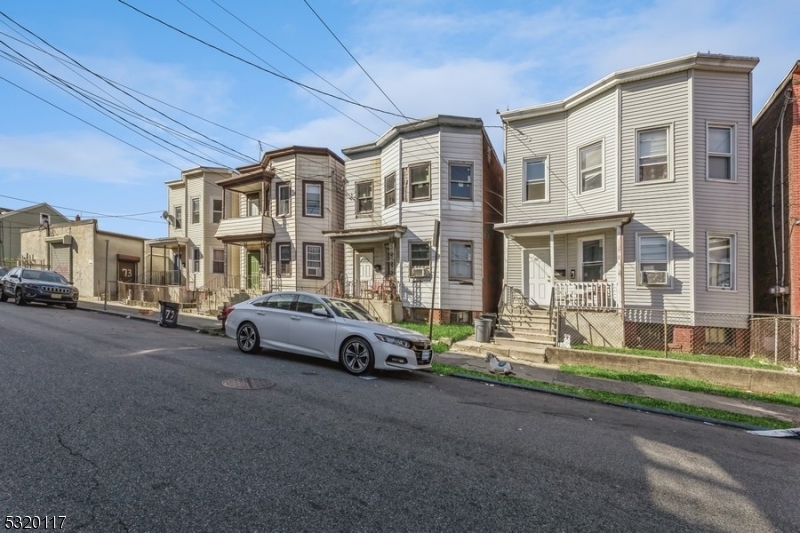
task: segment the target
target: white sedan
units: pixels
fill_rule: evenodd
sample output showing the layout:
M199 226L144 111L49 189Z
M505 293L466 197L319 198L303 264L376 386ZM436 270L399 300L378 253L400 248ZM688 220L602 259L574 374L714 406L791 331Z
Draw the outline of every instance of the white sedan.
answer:
M236 339L240 351L247 353L256 353L262 348L339 361L349 373L364 376L374 369L418 370L431 367L432 355L430 338L414 331L375 321L363 307L350 301L305 292L276 292L257 297L229 308L225 324L226 336Z

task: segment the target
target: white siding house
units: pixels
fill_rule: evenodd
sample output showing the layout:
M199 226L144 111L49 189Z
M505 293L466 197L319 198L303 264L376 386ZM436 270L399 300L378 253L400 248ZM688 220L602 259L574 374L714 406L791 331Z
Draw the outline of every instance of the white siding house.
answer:
M664 309L687 312L681 323L690 328L703 326L701 312L750 313L751 309L750 147L751 73L759 59L699 53L612 74L561 101L503 112L506 148L505 220L494 227L506 235L505 284L515 289L532 307L571 306L599 309L624 309L630 318L630 311Z
M432 307L436 322L469 321L475 314L496 309L500 285L500 264L490 251L501 252L501 237L491 229L491 224L502 220L502 170L480 119L441 115L393 127L376 141L344 149L346 177L344 230L326 233L335 241L345 243L344 283L342 289L345 295L366 300L395 301L401 303L406 318L425 319ZM437 220L440 225L439 241L434 243L434 230Z

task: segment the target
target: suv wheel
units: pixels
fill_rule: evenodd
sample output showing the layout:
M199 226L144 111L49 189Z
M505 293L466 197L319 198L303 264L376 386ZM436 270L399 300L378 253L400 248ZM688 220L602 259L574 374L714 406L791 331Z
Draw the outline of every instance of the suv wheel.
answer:
M15 296L14 303L19 306L25 305L27 303L23 296L22 290L21 288L17 288L15 292Z

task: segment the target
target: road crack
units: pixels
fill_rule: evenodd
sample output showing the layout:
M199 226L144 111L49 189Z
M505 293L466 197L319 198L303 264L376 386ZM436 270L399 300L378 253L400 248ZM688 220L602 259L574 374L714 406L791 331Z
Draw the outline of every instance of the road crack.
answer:
M90 479L92 484L85 501L91 506L91 516L89 520L83 523L73 526L78 530L85 528L92 524L97 518L97 507L98 503L93 501L95 493L99 487L98 475L99 469L97 463L87 457L82 453L74 449L65 442L60 432L57 436L59 444L64 449L72 456L80 459L88 464L94 469Z

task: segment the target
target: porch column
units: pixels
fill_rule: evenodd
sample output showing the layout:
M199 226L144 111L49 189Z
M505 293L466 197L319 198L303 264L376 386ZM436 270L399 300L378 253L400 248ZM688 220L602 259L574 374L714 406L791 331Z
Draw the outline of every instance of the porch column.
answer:
M554 240L554 231L550 229L549 236L550 260L550 267L551 267L549 275L550 279L551 287L554 286L554 269L555 265L554 260L554 247L555 249Z
M623 229L621 225L616 227L617 264L617 277L618 289L617 308L623 308L624 296L624 242Z

